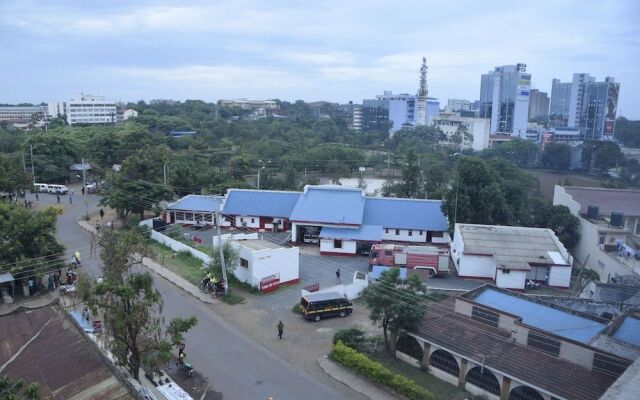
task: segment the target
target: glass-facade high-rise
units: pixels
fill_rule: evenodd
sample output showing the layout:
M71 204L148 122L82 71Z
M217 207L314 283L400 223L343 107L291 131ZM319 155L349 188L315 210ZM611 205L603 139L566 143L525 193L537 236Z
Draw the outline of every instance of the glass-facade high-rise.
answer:
M569 114L569 108L571 96L572 83L563 83L557 79L553 79L551 93L549 117L550 127L563 128L568 126Z
M495 70L481 76L480 108L479 113L480 118L491 118L491 133L505 135L518 136L523 138L526 136L529 110L529 101L531 78L531 74L525 72L526 66L522 64L495 67Z

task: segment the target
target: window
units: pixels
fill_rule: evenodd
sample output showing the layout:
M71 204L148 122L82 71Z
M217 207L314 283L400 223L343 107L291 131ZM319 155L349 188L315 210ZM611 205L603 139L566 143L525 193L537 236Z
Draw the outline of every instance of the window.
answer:
M413 231L411 230L408 231L408 236L413 236Z
M449 352L442 350L435 350L431 355L429 359L429 365L445 372L454 376L459 377L459 367L457 361Z
M508 269L503 269L502 272L504 274L509 274L510 272L510 270Z
M392 256L392 251L390 250L385 250L385 256Z
M629 365L619 358L606 355L599 353L594 353L593 366L593 370L605 371L611 373L621 375Z
M193 221L193 213L185 213L185 220L189 221Z
M478 321L491 326L498 327L499 315L498 313L482 308L478 307L474 305L472 309L472 318Z
M342 247L342 240L336 240L338 239L334 240L334 248L339 249L343 248Z
M444 236L444 232L440 231L433 231L432 233L432 237L437 237L442 238Z
M250 267L249 266L248 260L244 259L245 258L240 258L240 266L246 268Z
M466 382L474 385L491 393L495 395L500 395L500 385L497 379L493 373L486 368L474 367L468 373L466 377Z
M536 333L532 331L529 331L527 339L527 345L534 348L541 350L557 357L559 355L560 347L560 341L552 339L547 336Z
M251 218L251 223L255 223L255 219L253 218Z
M177 221L181 221L185 220L185 217L184 212L175 212L175 220Z
M424 235L423 234L423 230L420 230L419 233L420 236Z
M417 360L422 360L423 354L422 346L418 342L415 338L409 335L402 335L398 340L396 350L408 355Z
M212 222L212 215L210 214L205 214L204 216L204 220L207 222Z
M395 231L395 235L399 235L400 233L400 229L396 229Z
M387 233L389 233L389 229L387 228L385 228L385 233L389 234Z
M244 218L241 217L240 220L241 224L242 223L244 222Z
M604 235L600 235L599 237L598 244L602 245L602 243L603 245L605 241L605 237Z

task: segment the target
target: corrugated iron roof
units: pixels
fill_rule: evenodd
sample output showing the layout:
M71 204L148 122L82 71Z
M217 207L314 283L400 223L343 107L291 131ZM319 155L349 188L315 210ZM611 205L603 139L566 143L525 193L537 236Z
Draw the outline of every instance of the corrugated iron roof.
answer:
M290 220L297 221L352 225L361 225L363 218L365 199L362 190L337 186L306 186L305 190L298 200L291 214Z
M230 189L227 194L227 198L223 207L223 213L233 215L258 216L289 218L301 192L278 191L235 189Z
M379 242L382 240L382 226L368 225L361 225L358 229L346 228L323 227L319 235L320 238L329 239L356 240L361 240Z
M363 223L370 225L378 225L389 228L410 229L441 231L446 231L448 228L448 221L441 209L442 200L434 200L404 199L385 198L367 197L365 203Z
M92 346L71 323L62 315L64 311L54 304L37 309L22 311L0 317L0 365L4 364L22 348L20 355L9 363L3 372L10 376L22 379L26 382L38 382L40 398L66 399L75 398L88 398L96 400L123 400L132 398L123 385L118 381Z
M175 202L168 205L167 210L182 210L206 212L216 212L222 200L221 196L205 195L195 195L191 194L184 197Z
M589 206L598 206L600 215L607 215L613 212L620 212L626 215L636 216L640 216L640 190L628 190L604 188L582 187L564 187L565 191L581 206L581 213L586 214Z

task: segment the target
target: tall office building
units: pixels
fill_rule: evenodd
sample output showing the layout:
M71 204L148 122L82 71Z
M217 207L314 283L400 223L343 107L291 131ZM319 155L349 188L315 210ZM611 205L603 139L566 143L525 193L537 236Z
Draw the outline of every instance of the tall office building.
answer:
M539 91L538 89L531 89L530 93L529 106L529 120L540 119L546 119L549 114L549 98L547 93Z
M362 122L363 130L383 130L385 126L391 135L403 128L411 128L422 125L429 125L434 117L438 115L439 111L439 102L437 98L427 97L424 101L424 117L419 116L422 112L418 107L421 102L418 95L404 94L394 94L390 91L385 91L383 95L377 95L375 99L367 99L363 100L362 114Z
M111 124L115 125L117 122L117 114L115 102L106 100L104 96L95 96L81 93L78 99L68 101L56 102L48 102L48 115L53 118L65 115L69 125L84 124Z
M559 128L568 127L569 113L569 107L571 96L571 91L572 83L563 83L557 79L553 79L552 85L549 116L550 126Z
M480 111L478 115L482 118L491 118L491 134L497 134L515 136L525 138L527 131L531 74L526 73L526 64L498 66L495 70L481 76Z
M586 86L582 106L582 112L579 119L578 127L584 139L601 140L612 140L614 132L620 84L612 77L606 77L604 82L592 82Z
M550 120L551 126L560 128L564 127L578 129L580 133L581 139L607 140L612 138L617 110L617 105L619 90L619 84L611 77L607 77L604 82L596 82L595 78L586 73L575 73L571 83L563 83L555 78L552 83L552 90Z

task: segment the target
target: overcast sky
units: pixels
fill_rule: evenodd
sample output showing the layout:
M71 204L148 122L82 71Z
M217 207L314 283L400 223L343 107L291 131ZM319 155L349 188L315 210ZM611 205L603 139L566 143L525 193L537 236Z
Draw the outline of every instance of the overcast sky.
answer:
M421 56L429 60L429 94L445 103L448 98L478 99L481 75L498 65L527 63L534 88L550 92L552 78L570 81L573 72L588 72L600 80L613 75L621 84L618 114L640 120L640 1L555 0L551 1L389 1L249 1L243 0L194 2L180 1L44 1L0 0L0 103L33 102L72 98L81 91L125 101L159 98L216 100L235 97L343 101L370 98L385 91L416 93Z

